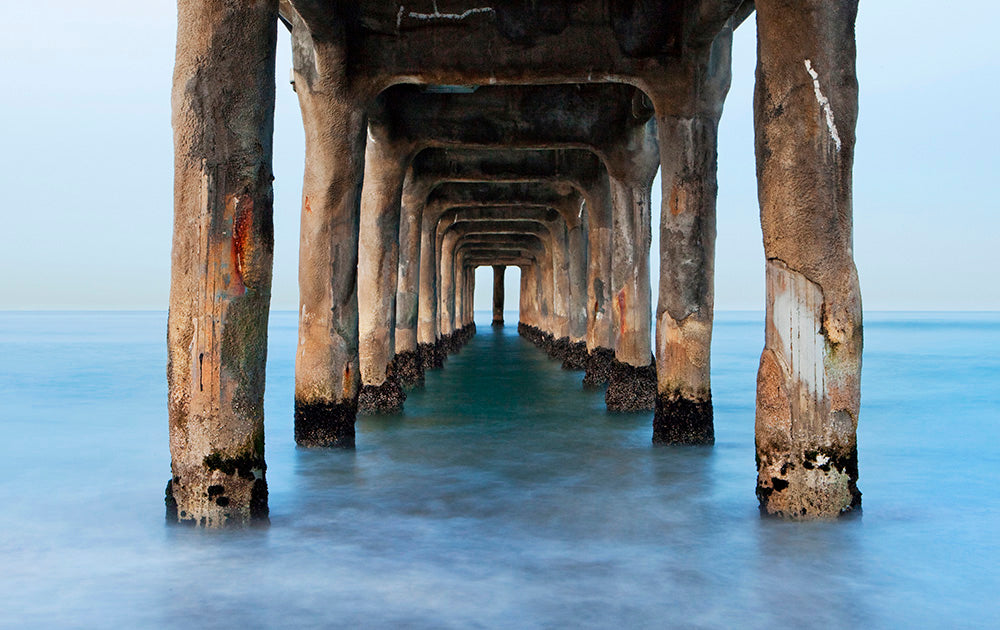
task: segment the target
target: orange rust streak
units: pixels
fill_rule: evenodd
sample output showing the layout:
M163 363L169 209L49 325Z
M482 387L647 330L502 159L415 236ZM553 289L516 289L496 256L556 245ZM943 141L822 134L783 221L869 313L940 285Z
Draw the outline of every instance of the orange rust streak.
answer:
M683 193L680 184L675 184L672 188L669 203L669 207L671 215L676 216L680 214L683 210L681 202L681 197Z
M343 397L346 400L350 398L351 384L351 376L350 378L351 371L350 364L347 364L344 371L342 393Z
M618 294L616 298L620 315L619 319L620 323L621 334L624 335L626 330L626 290L623 288Z
M304 204L305 211L310 214L312 211L309 199L308 197L305 197Z
M252 246L253 213L254 205L252 197L248 195L232 195L234 214L233 218L232 241L231 251L233 267L235 271L235 279L240 282L239 292L245 292L245 283L243 282L244 264Z

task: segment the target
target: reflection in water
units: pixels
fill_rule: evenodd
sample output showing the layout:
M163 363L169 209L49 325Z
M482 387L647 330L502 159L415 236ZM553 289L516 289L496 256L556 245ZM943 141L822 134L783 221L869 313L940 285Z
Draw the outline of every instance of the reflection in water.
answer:
M581 390L581 373L565 371L515 334L513 325L494 331L483 317L476 338L408 397L403 414L360 417L356 451L302 450L291 440L295 313L272 315L266 408L272 526L266 530L211 532L163 527L162 488L168 474L161 314L0 314L0 459L5 465L0 481L0 626L248 626L329 625L385 628L554 627L774 627L830 625L851 627L986 626L996 617L998 493L995 483L999 360L1000 317L868 317L860 445L864 518L834 523L790 523L759 519L754 496L753 406L755 373L762 340L761 314L723 314L716 326L713 371L717 443L713 448L653 447L650 414L607 414L602 393Z

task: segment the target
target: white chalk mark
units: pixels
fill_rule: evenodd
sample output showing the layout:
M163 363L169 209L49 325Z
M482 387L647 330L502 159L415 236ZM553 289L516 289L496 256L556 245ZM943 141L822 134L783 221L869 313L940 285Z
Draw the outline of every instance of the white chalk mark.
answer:
M816 99L825 115L827 125L831 136L835 143L838 153L841 148L841 141L835 124L833 111L828 98L822 93L817 72L813 68L810 59L804 59L805 68L812 79Z
M495 8L489 7L479 7L469 9L460 13L442 13L438 10L436 0L433 4L433 13L409 12L405 12L405 7L401 5L397 14L396 27L400 28L404 16L415 19L427 21L442 20L461 21L473 15L485 13L493 13Z

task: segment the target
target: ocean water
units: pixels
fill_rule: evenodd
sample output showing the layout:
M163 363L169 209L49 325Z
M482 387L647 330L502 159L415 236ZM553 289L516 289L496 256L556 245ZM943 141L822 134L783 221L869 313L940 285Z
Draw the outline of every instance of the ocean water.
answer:
M492 331L482 313L476 338L408 398L404 414L358 419L356 452L296 449L293 439L292 408L295 313L272 314L266 400L271 527L261 531L201 531L164 525L163 488L169 476L165 372L165 313L9 313L0 313L0 628L218 628L331 627L358 628L769 628L802 627L887 628L1000 628L1000 314L867 314L859 451L863 516L831 523L790 523L761 518L756 508L753 437L755 372L763 339L762 313L721 313L714 332L713 373L717 444L711 448L651 446L651 414L608 414L601 393L580 391L580 373L568 372L517 336L513 325Z

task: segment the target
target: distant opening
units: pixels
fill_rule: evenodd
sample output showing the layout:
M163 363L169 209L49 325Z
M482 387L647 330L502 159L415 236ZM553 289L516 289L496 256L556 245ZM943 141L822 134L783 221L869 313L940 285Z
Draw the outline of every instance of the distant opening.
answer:
M475 274L474 301L475 319L477 326L484 325L488 326L492 323L493 302L494 272L492 266L481 266L476 268ZM520 286L521 273L519 267L507 265L504 276L504 320L506 326L516 326L519 320Z

